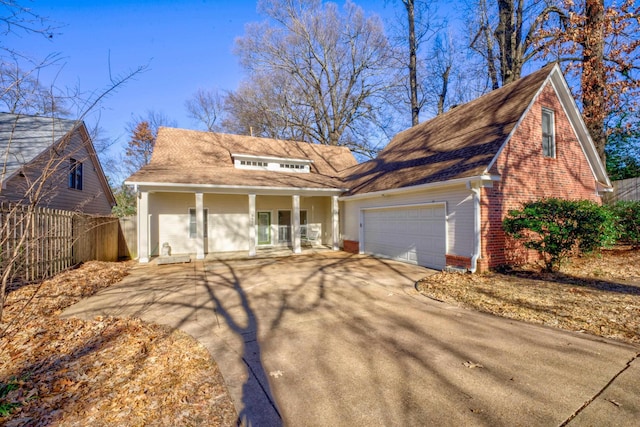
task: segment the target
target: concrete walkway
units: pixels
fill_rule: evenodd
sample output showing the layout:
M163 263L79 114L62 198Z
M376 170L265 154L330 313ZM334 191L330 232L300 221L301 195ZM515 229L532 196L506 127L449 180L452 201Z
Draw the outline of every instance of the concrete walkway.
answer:
M406 264L337 252L252 260L207 260L184 265L138 266L120 283L68 309L65 315L92 318L97 315L133 316L177 327L193 335L207 347L219 365L244 424L257 426L420 425L639 425L640 415L640 348L581 334L566 332L486 315L429 300L416 292L412 284L432 271Z

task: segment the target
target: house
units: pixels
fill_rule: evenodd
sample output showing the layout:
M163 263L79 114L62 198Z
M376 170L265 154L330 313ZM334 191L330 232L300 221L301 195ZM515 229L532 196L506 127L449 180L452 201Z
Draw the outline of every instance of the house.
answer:
M375 159L348 169L343 174L348 191L342 196L342 237L345 250L381 255L439 269L449 266L477 271L516 261L513 257L521 255L505 237L501 224L508 210L520 208L523 202L549 197L599 201L602 193L612 186L558 65L551 64L532 74L398 134Z
M163 127L159 129L150 163L129 178L126 183L135 186L138 197L138 252L140 262L148 262L150 256L159 255L162 244L168 243L173 253L194 253L198 259L203 259L206 253L236 251L246 251L253 256L260 247L292 246L295 253L300 252L303 240L339 248L338 197L347 190L339 176L340 171L357 163L348 148L243 136L203 132Z
M0 202L31 203L44 207L94 214L109 215L115 203L115 199L102 169L86 126L82 121L45 117L0 113L0 185Z
M290 244L295 252L301 251L301 240L310 240L350 252L373 254L440 269L450 266L476 271L511 262L515 253L500 224L508 210L520 207L522 202L549 196L599 201L601 194L612 186L558 65L552 65L397 135L375 159L357 165L348 149L294 142L165 128L160 130L151 162L127 180L138 189L140 262L149 262L149 256L158 254L161 243L168 242L176 253L194 253L201 259L208 253L239 250L254 255L259 248Z

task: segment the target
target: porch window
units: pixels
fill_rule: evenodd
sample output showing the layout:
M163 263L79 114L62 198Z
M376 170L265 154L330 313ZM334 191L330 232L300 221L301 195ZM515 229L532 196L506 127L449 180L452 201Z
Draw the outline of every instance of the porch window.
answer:
M554 123L554 111L544 108L542 110L542 142L543 156L551 158L555 158L556 154L555 140Z
M196 208L189 208L189 236L192 240L197 237L196 226L197 225L196 220ZM204 230L204 238L208 238L208 210L206 207L204 210L204 220L203 224Z

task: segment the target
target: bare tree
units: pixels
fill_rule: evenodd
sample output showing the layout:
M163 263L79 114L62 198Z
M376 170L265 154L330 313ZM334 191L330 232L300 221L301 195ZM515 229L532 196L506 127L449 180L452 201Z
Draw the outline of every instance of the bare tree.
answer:
M0 63L0 102L4 107L4 111L10 113L47 116L54 115L60 117L68 116L69 112L65 105L65 98L60 94L56 93L54 87L47 88L43 86L37 77L37 69L27 72L23 71L15 62L11 63Z
M361 8L348 1L341 12L335 4L316 1L273 0L260 2L259 9L271 22L246 25L246 35L236 40L236 51L250 76L245 87L259 87L262 94L278 94L281 86L288 90L288 98L265 101L241 98L263 110L252 119L270 118L269 122L250 126L255 129L284 124L295 130L292 134L301 135L303 140L330 145L343 145L368 153L367 128L372 124L382 124L380 117L389 83L388 71L391 64L390 48L379 17L366 16ZM231 99L244 96L242 92L236 92ZM270 78L274 81L272 88L266 89Z
M219 131L224 112L224 108L225 96L218 90L211 90L199 89L185 102L185 106L190 117L204 127L207 131L212 132Z
M8 284L14 280L24 264L31 261L24 254L35 250L39 239L58 231L44 227L34 228L35 214L39 206L46 203L59 182L66 182L70 169L71 159L90 161L79 157L81 153L72 142L71 133L59 140L60 135L52 131L58 127L57 117L45 118L51 121L51 148L37 157L34 163L24 163L21 167L20 177L22 181L20 188L21 199L2 212L0 224L0 321ZM89 108L76 119L78 124L83 120L88 112L92 110L109 94L117 90L129 80L144 70L141 66L112 81L106 89L91 99L81 101ZM17 127L21 116L16 114L16 119L7 139L3 141L2 166L4 171L8 158L16 158L14 154L18 139ZM25 232L28 230L37 230L37 234ZM65 250L61 245L59 250Z
M487 73L493 89L517 80L521 77L523 66L538 54L541 48L536 42L536 35L539 28L554 8L547 0L478 0L470 6L469 26L470 30L470 47L484 58Z
M622 138L631 134L638 121L637 112L640 107L640 34L640 6L632 0L625 0L619 3L600 0L590 0L570 1L558 0L553 5L538 33L538 40L542 57L560 61L570 76L579 76L580 83L574 86L574 93L582 104L584 119L601 157L605 161L605 148L608 136L615 132Z

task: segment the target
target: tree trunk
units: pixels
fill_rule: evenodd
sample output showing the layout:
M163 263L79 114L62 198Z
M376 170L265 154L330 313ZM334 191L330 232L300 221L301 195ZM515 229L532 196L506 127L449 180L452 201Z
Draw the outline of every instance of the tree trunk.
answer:
M605 122L606 110L605 96L606 78L604 66L604 0L586 0L585 9L585 34L582 42L583 52L583 67L581 79L582 98L585 123L590 133L597 150L603 162L605 162L605 147L606 143Z
M409 37L409 69L410 91L411 114L412 120L412 126L419 124L419 119L420 107L418 101L417 65L417 61L416 56L417 52L417 44L415 32L415 11L414 13L415 0L403 0L403 3L406 7L408 19Z

